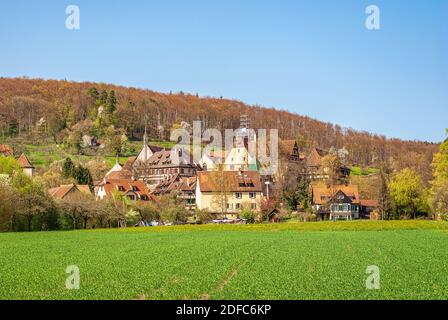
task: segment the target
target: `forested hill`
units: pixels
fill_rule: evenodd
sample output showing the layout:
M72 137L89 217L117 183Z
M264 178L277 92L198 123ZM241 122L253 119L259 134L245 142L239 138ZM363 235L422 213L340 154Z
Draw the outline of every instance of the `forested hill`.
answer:
M58 130L69 129L77 123L90 117L93 122L97 116L98 101L103 93L106 102L108 93L113 90L117 105L112 109L115 127L123 129L129 137L141 137L145 122L145 113L152 129L151 134L156 136L160 133L157 129L165 128L164 135L168 136L170 127L184 121L190 123L194 120L202 120L203 126L223 129L238 128L241 114L249 115L252 128L277 128L282 139L291 139L301 135L301 139L324 149L337 148L346 148L349 153L349 161L364 166L376 166L380 160L388 160L397 169L404 167L416 168L423 176L430 175L430 165L432 157L438 146L432 143L388 139L384 136L361 132L316 120L283 110L247 105L239 101L218 98L202 97L182 93L164 94L151 91L99 83L79 83L64 81L18 78L0 78L0 133L3 137L19 134L23 135L33 131L43 118L53 135Z

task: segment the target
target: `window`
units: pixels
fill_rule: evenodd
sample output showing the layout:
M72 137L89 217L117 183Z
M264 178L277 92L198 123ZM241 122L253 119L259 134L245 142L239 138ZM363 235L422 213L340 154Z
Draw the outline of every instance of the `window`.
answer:
M240 192L236 192L235 194L235 198L240 199L242 199L242 193Z
M254 210L257 208L257 205L254 203L251 204L251 209Z
M249 192L249 198L251 199L255 199L256 197L256 192Z
M240 203L236 203L235 205L236 209L239 209L237 210L241 209L241 204Z

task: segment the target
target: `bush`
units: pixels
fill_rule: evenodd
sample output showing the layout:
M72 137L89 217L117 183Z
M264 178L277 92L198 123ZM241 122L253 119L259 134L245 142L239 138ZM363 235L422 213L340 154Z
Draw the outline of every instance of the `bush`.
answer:
M197 223L208 223L212 221L213 219L213 215L209 212L206 210L198 210L198 208L195 212L196 220Z
M248 209L245 209L241 212L240 217L243 219L247 220L248 223L255 223L256 213Z

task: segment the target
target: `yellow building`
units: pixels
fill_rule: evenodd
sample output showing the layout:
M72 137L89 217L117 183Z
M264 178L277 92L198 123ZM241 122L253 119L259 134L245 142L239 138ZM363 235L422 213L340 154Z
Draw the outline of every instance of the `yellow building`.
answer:
M260 175L257 171L218 171L206 172L198 172L196 188L196 204L199 210L206 210L222 218L234 219L239 217L239 213L244 209L248 209L256 212L260 212L260 205L262 197L262 187Z

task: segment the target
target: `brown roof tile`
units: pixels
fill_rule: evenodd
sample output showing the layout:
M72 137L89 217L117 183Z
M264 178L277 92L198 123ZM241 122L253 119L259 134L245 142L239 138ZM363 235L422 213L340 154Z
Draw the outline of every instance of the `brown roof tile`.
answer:
M123 194L130 192L134 192L140 197L145 196L149 199L155 199L150 194L144 182L139 180L125 179L109 179L104 183L102 184L107 196L112 196L114 192L119 192Z
M5 157L13 156L13 151L9 146L4 144L0 144L0 155L7 156Z
M179 174L173 176L169 179L158 184L152 193L157 195L170 193L176 191L189 192L193 192L196 187L196 177L183 177Z
M198 172L198 181L201 192L217 192L222 190L222 186L226 185L225 189L229 192L261 192L262 190L260 175L257 171L212 171L208 172Z
M313 203L319 205L323 205L327 203L334 195L340 191L342 191L347 197L351 198L353 203L360 203L359 192L357 185L352 185L346 186L343 185L339 186L334 186L330 187L324 186L312 186L313 199Z
M22 154L17 160L19 164L22 168L34 168L34 167L30 162L26 155L24 154Z
M64 199L69 193L74 192L79 192L88 195L92 195L92 194L88 185L82 185L70 184L68 185L61 185L60 187L52 188L48 190L49 195L55 198L60 199Z

